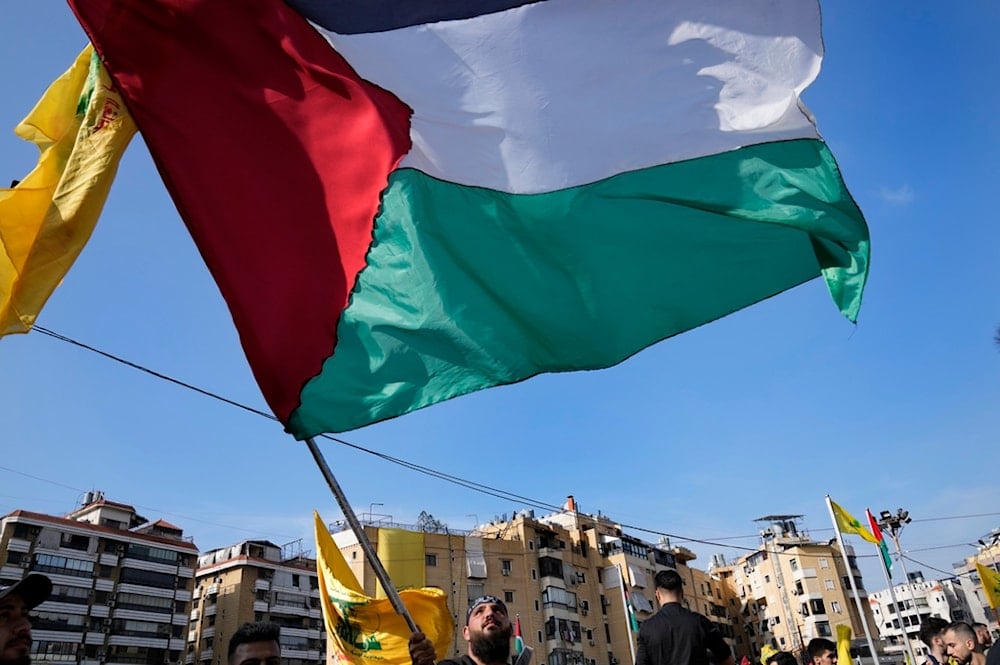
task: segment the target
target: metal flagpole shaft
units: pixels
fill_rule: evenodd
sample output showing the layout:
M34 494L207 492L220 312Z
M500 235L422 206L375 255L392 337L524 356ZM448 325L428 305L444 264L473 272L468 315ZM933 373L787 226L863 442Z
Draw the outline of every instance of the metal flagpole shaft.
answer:
M636 659L636 648L633 640L631 618L629 610L629 605L626 596L625 584L627 584L624 574L620 565L617 566L621 587L621 594L625 618L628 641L632 662L634 663Z
M856 584L851 570L849 558L843 540L833 509L830 496L826 495L826 501L830 517L834 527L837 541L843 557L849 583L854 596L855 603L871 654L875 665L879 665L879 661L877 653L865 616Z
M919 608L917 607L915 594L907 571L905 565L897 534L892 530L890 534L894 542L906 586L909 592L910 600L915 614L919 617ZM903 621L902 611L899 611L900 622L907 648L915 664L917 662L911 641ZM893 587L890 582L890 589Z
M397 614L403 617L412 632L417 632L418 628L402 601L365 532L313 438L309 437L305 441L315 461L342 511L345 519L356 536L360 545L376 576Z
M909 638L906 625L904 624L903 613L894 591L894 586L888 570L885 566L885 562L883 559L882 566L888 586L890 598L895 613L898 619L902 632L907 654L909 655L911 661L914 665L918 664L912 645ZM915 604L914 609L916 610Z

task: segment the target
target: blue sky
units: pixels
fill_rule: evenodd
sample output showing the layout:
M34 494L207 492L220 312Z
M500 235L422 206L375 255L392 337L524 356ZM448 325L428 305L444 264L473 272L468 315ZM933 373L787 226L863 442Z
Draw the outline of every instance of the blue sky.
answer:
M805 515L804 525L818 538L833 537L823 498L827 492L852 513L906 507L916 521L903 531L903 546L929 576L974 551L968 544L1000 523L1000 484L997 479L1000 420L1000 349L992 340L1000 318L1000 232L989 202L996 188L1000 65L994 45L1000 10L988 1L958 3L841 0L824 3L825 68L805 97L872 229L871 278L857 327L842 319L819 280L649 349L610 370L542 377L468 396L342 436L351 443L553 506L573 494L583 510L655 531L752 548L759 516L778 513ZM91 488L182 526L203 550L251 537L309 543L311 509L335 520L340 514L304 446L285 435L277 424L37 333L0 339L0 413L4 454L0 462L0 514L19 508L59 514L71 510ZM45 328L265 411L225 307L138 137L128 150L95 235L38 320ZM6 63L0 111L0 175L4 184L29 172L37 153L10 131L86 43L68 7L53 0L4 4L0 43ZM526 501L490 496L418 473L328 440L322 450L357 511L385 513L410 524L423 509L458 529L530 506ZM716 550L735 558L740 550L689 543L704 567ZM872 557L863 568L869 590L884 586Z

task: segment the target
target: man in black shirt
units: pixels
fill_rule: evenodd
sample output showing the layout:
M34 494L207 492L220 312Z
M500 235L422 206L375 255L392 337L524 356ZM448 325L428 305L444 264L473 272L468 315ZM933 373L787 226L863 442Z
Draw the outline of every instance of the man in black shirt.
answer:
M643 623L639 631L636 661L636 665L707 665L711 662L717 665L735 665L732 651L724 640L717 626L705 617L682 607L683 583L679 574L672 569L658 572L655 578L657 599L661 607L655 615Z
M485 596L475 599L468 609L466 623L463 629L463 635L468 644L468 653L457 659L446 659L438 662L438 665L508 665L510 657L510 645L513 629L505 604L500 599L493 596ZM417 632L412 634L409 640L409 649L412 665L435 665L436 656L433 644L423 633Z

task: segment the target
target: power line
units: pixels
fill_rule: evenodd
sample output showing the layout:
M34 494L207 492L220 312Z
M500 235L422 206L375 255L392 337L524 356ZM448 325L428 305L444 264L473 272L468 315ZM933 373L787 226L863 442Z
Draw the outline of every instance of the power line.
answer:
M329 434L323 433L319 437L422 474L500 499L519 502L531 507L556 512L561 511L563 507L521 495L489 485L463 478L377 451ZM159 379L276 422L280 422L274 415L154 370L43 327L36 325L33 330L62 342L73 345ZM757 535L719 537L710 539L690 537L619 522L621 528L670 538L674 542L697 543L727 549L754 552L759 548L728 544L719 541L746 539ZM914 521L925 522L999 516L1000 512L949 517L929 518ZM244 531L248 530L175 514L165 511L157 512L211 525ZM5 470L77 491L82 490L0 466ZM822 532L833 531L832 527L809 530ZM858 555L858 558L868 558L876 555ZM148 507L137 506L146 510L156 510Z

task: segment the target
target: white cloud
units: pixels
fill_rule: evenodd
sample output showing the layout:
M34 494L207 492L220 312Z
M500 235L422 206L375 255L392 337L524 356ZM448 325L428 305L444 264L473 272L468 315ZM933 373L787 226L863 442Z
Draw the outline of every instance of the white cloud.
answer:
M907 184L903 185L894 189L887 187L882 187L880 191L881 196L884 201L892 205L907 205L913 202L915 196L911 187Z

